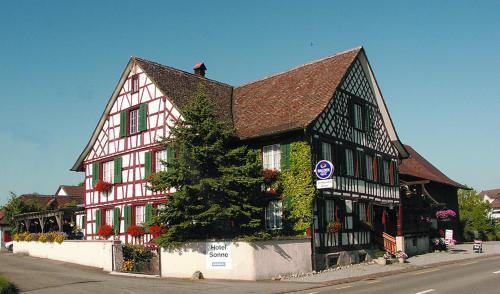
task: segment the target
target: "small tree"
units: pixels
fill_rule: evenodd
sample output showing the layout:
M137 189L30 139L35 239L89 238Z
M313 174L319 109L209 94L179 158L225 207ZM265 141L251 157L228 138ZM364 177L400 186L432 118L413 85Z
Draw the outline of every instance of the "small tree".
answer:
M149 180L149 188L154 191L167 191L173 187L177 191L169 198L166 206L152 222L168 225L167 233L157 238L156 242L161 246L168 247L190 239L224 238L255 233L262 228L262 200L261 185L263 184L262 169L255 152L240 144L230 127L215 115L212 104L206 97L201 87L194 101L182 109L182 118L171 132L171 137L161 142L167 148L172 148L177 153L175 159L162 163L167 166L167 170L154 174Z
M482 234L494 233L495 228L494 222L489 217L491 209L490 205L484 201L482 196L478 195L475 190L459 190L458 194L459 208L461 220L464 230L464 236L465 240L472 240L475 236L475 232Z
M43 209L42 205L38 201L31 199L25 203L21 200L22 199L13 192L9 192L11 198L7 204L2 208L5 213L5 219L8 220L9 226L12 233L18 233L17 230L16 224L14 220L14 216L22 213L42 211Z

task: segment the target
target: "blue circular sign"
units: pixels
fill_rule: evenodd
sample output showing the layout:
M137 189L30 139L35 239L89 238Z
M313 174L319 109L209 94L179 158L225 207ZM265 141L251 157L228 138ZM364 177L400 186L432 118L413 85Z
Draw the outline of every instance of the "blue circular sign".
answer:
M318 178L321 179L327 179L331 177L333 173L334 168L332 163L330 161L324 160L320 160L316 165L314 171Z

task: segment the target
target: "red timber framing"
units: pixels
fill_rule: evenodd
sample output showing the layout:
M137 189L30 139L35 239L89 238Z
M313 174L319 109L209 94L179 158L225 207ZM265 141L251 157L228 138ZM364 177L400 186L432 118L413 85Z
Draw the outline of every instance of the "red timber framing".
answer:
M159 90L139 67L135 66L131 71L121 87L119 93L93 146L84 161L86 191L85 195L86 219L86 239L92 239L97 238L95 212L98 208L103 211L102 219L105 219L104 210L109 209L119 208L120 214L120 238L126 242L130 242L129 237L124 231L124 206L131 205L134 209L132 215L135 219L135 206L151 204L155 207L159 204L167 203L166 196L174 191L166 193L152 192L146 189L145 172L145 153L149 151L153 152L162 150L162 146L158 142L161 137L170 137L170 129L175 126L180 116L179 112L163 93ZM97 162L101 165L105 162L111 161L119 157L123 158L121 171L122 179L120 183L113 183L113 188L108 196L95 190L92 184L92 164ZM148 104L147 123L146 130L129 135L129 127L127 118L127 135L120 137L120 112L138 108L142 104ZM132 94L131 90L133 76L138 78L138 90ZM103 171L101 166L99 176L101 180ZM152 166L154 173L154 162Z

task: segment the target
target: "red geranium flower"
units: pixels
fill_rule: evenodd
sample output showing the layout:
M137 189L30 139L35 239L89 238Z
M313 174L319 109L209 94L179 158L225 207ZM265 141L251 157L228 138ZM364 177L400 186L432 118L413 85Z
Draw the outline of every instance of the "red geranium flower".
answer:
M144 235L144 228L142 226L132 225L134 226L130 226L127 230L127 233L134 237L139 237Z
M156 238L163 234L167 231L167 227L163 224L159 225L154 225L150 226L150 233L152 234L153 238Z
M113 229L110 225L106 224L105 224L101 226L98 233L99 236L105 239L107 239L112 235L114 234Z
M111 189L113 185L114 184L100 180L96 183L95 188L96 190L100 192L112 190Z

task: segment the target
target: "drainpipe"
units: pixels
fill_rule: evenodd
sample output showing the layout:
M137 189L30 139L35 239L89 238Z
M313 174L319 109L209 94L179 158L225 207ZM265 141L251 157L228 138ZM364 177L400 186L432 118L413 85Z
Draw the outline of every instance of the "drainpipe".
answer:
M314 209L315 206L316 208L316 195L313 200L312 206L312 210L311 237L311 260L312 270L315 271L317 270L316 260L315 255L316 257L315 246L315 231L316 215ZM310 135L307 129L307 127L304 127L304 135L307 141L308 140L310 141L309 142L311 150L311 163L310 161L311 166L310 169L311 175L314 179L313 170L314 160L313 158L315 150L313 142L314 139Z

